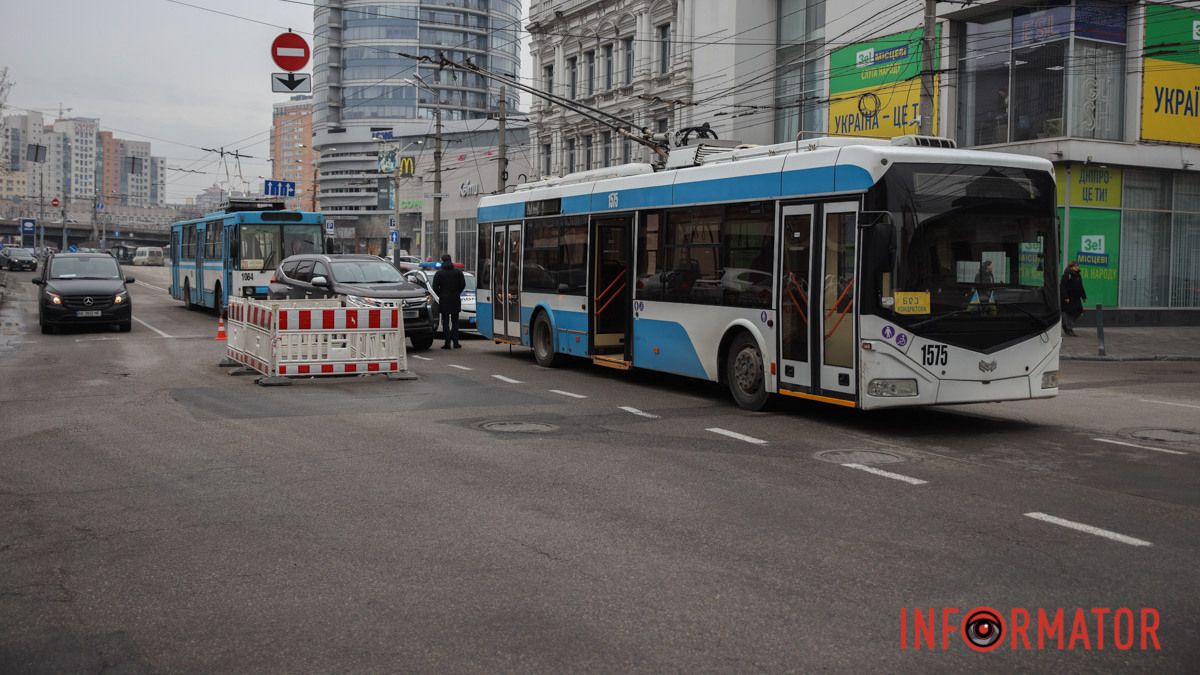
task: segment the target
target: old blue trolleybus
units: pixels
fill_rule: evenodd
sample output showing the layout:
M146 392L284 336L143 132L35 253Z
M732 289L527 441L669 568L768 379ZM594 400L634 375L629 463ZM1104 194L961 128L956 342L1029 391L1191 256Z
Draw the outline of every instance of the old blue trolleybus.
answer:
M230 295L267 298L270 277L283 259L294 254L319 252L323 251L322 218L321 213L287 210L281 200L230 200L223 209L196 219L177 222L171 225L170 254L168 260L171 276L170 294L190 307L196 306L224 310Z

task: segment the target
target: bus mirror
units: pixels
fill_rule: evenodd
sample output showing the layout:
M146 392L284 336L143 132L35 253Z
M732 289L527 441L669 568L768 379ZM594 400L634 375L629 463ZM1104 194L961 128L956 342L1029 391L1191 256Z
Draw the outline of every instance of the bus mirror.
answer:
M859 211L857 223L859 228L871 227L879 225L888 226L892 224L891 214L887 211Z

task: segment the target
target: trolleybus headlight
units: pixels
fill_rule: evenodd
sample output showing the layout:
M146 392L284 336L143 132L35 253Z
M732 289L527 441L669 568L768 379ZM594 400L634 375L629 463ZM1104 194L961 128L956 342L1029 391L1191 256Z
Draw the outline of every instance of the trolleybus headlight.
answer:
M916 379L874 379L869 382L868 387L868 394L877 397L896 397L915 396L919 393Z
M1056 388L1059 386L1058 381L1058 371L1047 371L1042 374L1041 388L1045 389Z

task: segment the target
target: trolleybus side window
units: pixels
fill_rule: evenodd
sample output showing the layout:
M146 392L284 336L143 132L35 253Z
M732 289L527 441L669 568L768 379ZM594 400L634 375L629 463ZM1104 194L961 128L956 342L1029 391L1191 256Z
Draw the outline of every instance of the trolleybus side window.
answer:
M529 220L526 226L523 279L523 290L572 295L583 295L586 288L587 216L569 216Z
M770 201L722 206L711 206L643 213L638 238L637 299L758 308L767 308L771 304L774 256L774 206Z

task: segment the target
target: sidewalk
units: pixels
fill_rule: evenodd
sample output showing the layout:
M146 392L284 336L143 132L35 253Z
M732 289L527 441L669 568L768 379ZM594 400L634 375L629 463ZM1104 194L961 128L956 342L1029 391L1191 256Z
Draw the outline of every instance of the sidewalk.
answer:
M1176 327L1113 327L1105 329L1105 356L1100 356L1096 329L1091 327L1076 327L1077 338L1063 335L1060 356L1063 360L1141 361L1158 360L1183 361L1200 361L1200 326L1180 326Z

